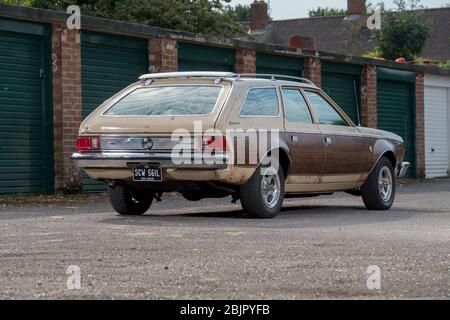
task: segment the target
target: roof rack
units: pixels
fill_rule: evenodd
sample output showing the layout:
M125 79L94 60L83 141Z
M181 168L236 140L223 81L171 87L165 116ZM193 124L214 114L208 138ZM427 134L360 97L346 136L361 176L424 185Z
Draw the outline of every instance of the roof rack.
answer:
M315 85L311 80L304 78L284 75L268 74L254 74L248 73L242 74L238 74L230 72L206 72L198 71L196 72L179 72L157 73L145 74L139 77L140 80L168 79L183 78L218 78L222 79L229 78L240 79L245 77L248 78L264 78L262 79L270 78L272 81L285 79L287 80L291 80L295 82L300 82L315 86Z
M154 79L161 79L182 78L189 78L193 77L208 78L232 78L238 76L234 73L230 72L169 72L167 73L156 73L146 74L139 77L139 80Z
M284 75L268 74L254 74L249 73L245 74L239 74L236 76L241 77L245 77L264 78L269 78L274 81L280 79L284 79L293 80L296 82L300 82L315 86L315 85L311 80L304 78Z

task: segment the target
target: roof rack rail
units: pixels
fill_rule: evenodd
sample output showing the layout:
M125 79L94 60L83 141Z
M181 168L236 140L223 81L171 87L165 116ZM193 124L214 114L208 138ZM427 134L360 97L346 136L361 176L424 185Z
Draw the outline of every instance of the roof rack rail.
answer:
M243 74L238 74L237 77L245 77L264 78L268 78L268 76L272 80L284 79L293 80L296 82L300 82L316 86L315 85L312 81L306 78L290 76L285 75L269 74L258 74L247 73Z
M213 72L196 71L192 72L178 72L156 73L145 74L139 77L139 80L169 79L184 78L218 78L222 79L229 78L239 79L244 77L255 78L269 78L274 81L283 79L287 80L291 80L295 82L300 82L315 86L315 85L311 80L304 78L285 75L269 74L256 74L248 73L238 74L231 72Z
M238 76L234 73L230 72L169 72L167 73L155 73L145 74L139 77L139 80L154 79L163 79L184 78L191 78L195 77L206 78L232 78Z

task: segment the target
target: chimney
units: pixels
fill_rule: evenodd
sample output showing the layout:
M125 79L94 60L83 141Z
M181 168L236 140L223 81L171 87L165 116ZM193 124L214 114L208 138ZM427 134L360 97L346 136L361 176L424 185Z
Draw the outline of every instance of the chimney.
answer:
M367 15L366 0L348 0L347 13L349 16L352 15Z
M263 0L256 0L251 4L250 15L250 26L251 30L257 30L262 29L267 25L269 21L268 8L268 4Z
M292 48L301 49L306 49L315 50L315 38L313 37L307 36L293 35L288 38L288 46Z

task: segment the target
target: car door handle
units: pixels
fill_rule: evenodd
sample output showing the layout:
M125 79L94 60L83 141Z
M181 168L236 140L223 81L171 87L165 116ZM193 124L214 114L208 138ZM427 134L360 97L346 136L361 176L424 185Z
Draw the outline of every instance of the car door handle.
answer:
M325 137L325 141L326 145L328 145L332 144L332 140L331 137Z
M298 141L298 136L293 136L295 135L291 136L291 140L293 143L297 143Z

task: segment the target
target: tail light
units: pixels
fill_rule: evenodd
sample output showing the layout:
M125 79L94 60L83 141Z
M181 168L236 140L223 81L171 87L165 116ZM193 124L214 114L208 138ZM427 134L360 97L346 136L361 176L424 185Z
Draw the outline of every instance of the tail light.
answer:
M227 149L227 141L226 136L206 136L204 137L203 138L202 144L203 146L203 150L207 149L212 150L225 152Z
M89 151L100 150L100 137L96 136L88 136L86 137L78 137L76 145L77 150L80 151Z

